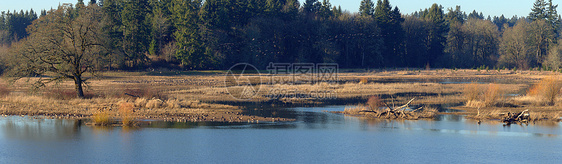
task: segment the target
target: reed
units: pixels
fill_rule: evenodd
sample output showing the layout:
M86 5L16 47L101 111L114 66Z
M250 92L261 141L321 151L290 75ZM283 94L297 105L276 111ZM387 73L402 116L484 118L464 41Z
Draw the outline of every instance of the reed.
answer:
M100 125L105 126L110 125L110 113L109 111L105 109L102 109L92 114L92 119L94 124L96 125Z

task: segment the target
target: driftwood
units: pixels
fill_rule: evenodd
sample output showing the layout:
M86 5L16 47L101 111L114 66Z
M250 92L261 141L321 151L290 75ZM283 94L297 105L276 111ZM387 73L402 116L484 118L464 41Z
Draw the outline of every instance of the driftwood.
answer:
M415 108L410 108L410 103L416 98L410 99L410 101L403 105L398 107L391 107L385 103L386 109L367 109L361 108L361 110L347 110L341 113L348 114L358 114L367 116L371 117L389 119L404 119L413 120L421 118L432 118L436 115L436 111L430 111L432 110L425 111L422 106Z
M529 121L530 115L528 109L521 112L515 113L513 113L509 112L503 116L501 120L504 124L505 125L509 125L515 123L528 123Z

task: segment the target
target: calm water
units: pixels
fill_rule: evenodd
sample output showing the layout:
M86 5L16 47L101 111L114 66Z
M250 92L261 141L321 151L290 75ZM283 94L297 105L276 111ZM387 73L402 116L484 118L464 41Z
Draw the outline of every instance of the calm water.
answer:
M522 126L516 125L506 127L496 123L485 123L478 125L474 122L458 116L445 115L431 121L396 121L364 119L328 113L321 111L343 110L344 106L282 109L250 112L265 115L280 115L296 118L298 122L282 123L239 124L154 122L146 127L135 129L117 127L113 128L100 128L85 126L76 121L68 120L34 119L19 117L8 117L0 118L0 161L11 163L161 163L169 162L182 163L342 163L432 163L451 162L474 163L504 163L508 162L523 163L557 163L562 161L562 126L557 123L541 123L537 125Z

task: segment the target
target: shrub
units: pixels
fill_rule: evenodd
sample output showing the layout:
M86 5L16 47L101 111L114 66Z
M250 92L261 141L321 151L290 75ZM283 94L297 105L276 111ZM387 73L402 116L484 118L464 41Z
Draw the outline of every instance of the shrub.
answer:
M497 105L503 94L498 84L489 84L483 92L481 88L478 84L474 83L472 83L470 84L465 85L463 95L464 93L464 96L467 101L466 106L475 107L482 107L486 106L488 107Z
M491 106L495 106L498 102L499 98L500 100L502 95L503 95L501 90L498 84L492 84L489 84L483 96L484 96L484 105L489 107Z
M134 124L134 104L132 103L127 102L123 103L120 103L119 105L119 109L118 111L122 121L122 124L125 126L130 126Z
M552 77L546 77L548 78L543 78L540 82L532 86L529 90L527 94L527 95L531 96L536 97L542 102L547 104L548 105L554 105L555 100L557 95L560 93L560 89L562 88L562 83L558 80Z
M480 89L477 83L471 83L466 85L465 84L464 91L464 96L468 103L469 102L477 100L480 93Z
M372 110L377 110L381 107L383 106L383 102L381 101L380 97L376 96L372 96L368 99L367 103L368 107Z
M92 115L92 119L95 125L109 125L110 123L110 114L108 110L100 110Z

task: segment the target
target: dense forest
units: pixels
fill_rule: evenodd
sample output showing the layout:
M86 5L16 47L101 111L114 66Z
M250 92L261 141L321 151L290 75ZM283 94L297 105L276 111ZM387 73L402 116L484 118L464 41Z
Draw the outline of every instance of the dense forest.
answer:
M56 9L44 10L37 14L34 10L24 11L2 12L0 18L0 71L15 70L12 74L41 74L48 71L61 73L65 78L95 70L139 70L163 68L188 70L217 69L227 69L236 63L250 63L263 70L271 62L296 63L338 63L341 68L378 68L401 67L426 68L430 67L463 68L489 67L527 69L532 68L557 69L562 67L562 44L559 46L560 18L552 1L536 0L527 17L486 16L476 11L467 14L459 7L445 9L436 3L415 13L403 14L397 6L392 6L388 0L362 0L358 13L350 13L332 5L329 1L307 0L303 3L296 0L93 0L86 2L80 0L75 4L63 4Z

